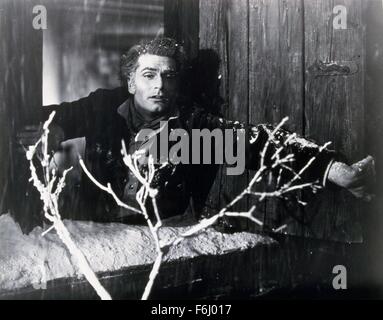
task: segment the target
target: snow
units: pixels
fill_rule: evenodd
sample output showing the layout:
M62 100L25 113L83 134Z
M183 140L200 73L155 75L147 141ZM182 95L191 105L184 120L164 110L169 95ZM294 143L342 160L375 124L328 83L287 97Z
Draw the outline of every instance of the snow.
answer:
M0 292L25 287L33 284L60 278L71 277L82 278L77 269L71 262L69 254L54 231L50 231L43 238L41 234L44 230L40 227L36 227L29 235L23 235L18 225L9 214L2 214L0 218ZM127 267L150 264L154 262L156 255L155 246L147 226L133 226L117 223L97 223L86 221L63 220L76 243L87 258L92 268L96 272L114 271ZM275 242L270 238L251 233L245 233L223 234L211 228L195 237L187 239L171 249L165 257L165 261L191 258L201 255L221 255L232 251L243 250L260 245L271 245ZM168 240L191 227L168 226L161 229L161 239Z

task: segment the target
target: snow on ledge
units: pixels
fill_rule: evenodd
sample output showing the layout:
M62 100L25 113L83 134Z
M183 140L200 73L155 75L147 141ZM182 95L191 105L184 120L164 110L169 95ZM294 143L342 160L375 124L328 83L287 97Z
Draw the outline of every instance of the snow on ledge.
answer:
M61 278L81 276L70 261L70 255L54 231L49 233L42 237L43 228L37 227L28 235L24 235L18 225L9 214L2 214L0 218L0 292L25 287L35 283ZM97 223L86 221L79 221L63 220L76 243L86 256L92 268L96 272L114 271L127 267L150 264L154 262L156 255L155 247L148 226L133 226L117 223ZM270 238L255 234L245 232L230 234L224 234L211 228L195 237L185 240L170 250L165 259L167 261L191 258L202 255L221 255L233 251L245 250L260 245L270 245L277 243ZM161 239L169 239L182 232L186 231L189 227L162 227Z

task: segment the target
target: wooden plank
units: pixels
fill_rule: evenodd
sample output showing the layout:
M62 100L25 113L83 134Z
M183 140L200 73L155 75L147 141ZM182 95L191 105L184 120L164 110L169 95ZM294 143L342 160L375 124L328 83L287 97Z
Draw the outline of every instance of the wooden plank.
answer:
M7 10L6 5L9 5L9 1L1 1L0 6L0 75L2 75L2 80L0 83L0 214L4 213L5 211L9 209L8 196L9 176L8 178L9 168L9 159L8 155L10 135L9 125L10 123L7 112L7 104L5 99L6 95L7 72L8 60L7 43L9 38L7 24L8 26Z
M226 104L228 100L228 90L229 86L228 81L228 58L227 54L228 50L227 33L226 35L227 25L227 0L200 0L199 37L200 54L208 56L218 64L218 72L217 79L219 76L218 92L208 93L208 95L218 95ZM216 212L220 210L222 204L220 200L220 192L222 181L222 177L224 173L224 169L220 165L217 174L206 201L206 210L205 214L208 215L212 212ZM217 112L222 113L225 107L224 103Z
M42 30L33 30L32 21L34 16L33 11L34 1L24 0L7 2L5 7L6 21L5 29L6 35L2 40L2 46L6 52L6 68L4 86L4 96L6 112L6 116L9 122L8 133L9 137L8 152L4 154L8 157L9 181L9 197L11 212L21 224L27 228L33 219L33 215L39 214L34 206L37 202L31 201L31 196L38 200L37 193L28 182L29 170L25 155L16 152L16 134L26 123L31 124L36 117L38 108L42 106Z
M383 2L379 0L364 1L366 24L366 94L365 98L366 130L366 153L373 155L376 162L377 182L375 190L376 198L367 209L366 216L364 243L368 244L369 260L365 263L368 268L368 273L371 275L372 281L376 282L380 277L381 271L383 267L383 261L382 257L383 247L381 236L383 228L383 189L383 141L381 138L383 135L383 110L382 106L383 96L383 63Z
M199 83L204 82L202 86L195 82L192 87L204 87L198 92L194 92L193 98L202 97L199 102L211 112L220 113L229 119L235 119L247 123L247 79L248 75L247 68L247 43L248 39L247 30L247 0L235 3L225 0L216 0L212 1L202 0L199 3L199 48L197 66L198 70L197 79ZM207 199L207 213L216 211L220 209L247 185L247 173L242 177L226 177L226 167L220 167ZM247 199L235 209L241 210L247 209ZM217 108L218 102L224 102L221 108ZM233 67L232 74L228 71L231 65ZM247 228L247 222L243 225ZM201 72L206 75L201 76ZM234 223L233 219L230 223Z
M169 0L165 0L164 3L164 32L165 36L176 38L178 41L180 37L178 33L180 29L179 22L180 24L179 13L179 7L181 2L179 1Z
M227 8L227 29L228 53L227 57L228 65L228 104L223 112L226 118L238 121L248 124L248 92L249 80L248 76L249 54L248 41L249 37L248 20L249 16L248 5L248 0L242 0L240 1L228 1ZM224 166L224 171L222 177L222 184L220 194L221 207L223 207L244 189L248 183L248 174L247 170L241 175L236 175L230 176L226 174L226 167ZM233 207L233 210L240 211L246 211L248 208L248 199L246 197ZM249 222L243 219L241 220L234 220L241 228L248 228ZM220 30L222 33L222 26Z
M198 55L199 41L198 37L199 33L199 0L164 0L164 31L165 35L174 38L182 43L189 58L193 58Z
M252 124L268 123L277 124L286 116L290 117L285 127L293 132L302 133L303 99L302 100L303 82L302 59L303 45L302 4L301 0L291 0L287 1L273 0L269 1L261 0L250 0L249 10L250 17L249 21L250 29L249 46L250 50L249 63L249 119ZM265 220L267 225L271 227L277 227L283 224L288 224L288 229L284 230L290 234L302 234L303 226L296 221L296 216L301 219L298 206L292 203L287 207L282 205L281 201L266 200L260 208L257 217ZM276 188L272 184L269 188ZM260 188L266 188L263 184Z
M227 52L226 50L227 58L227 85L226 89L227 95L227 104L223 105L222 113L227 119L236 120L246 124L248 123L248 58L248 39L249 35L248 26L248 0L242 0L236 2L228 1L226 5L226 20L224 25L219 26L220 28L215 32L224 32L227 40ZM220 185L220 202L219 207L224 207L248 185L248 174L247 170L241 175L237 175L231 176L227 175L227 166L223 166L222 169ZM228 223L238 229L248 229L249 225L249 221L242 219L227 219ZM244 211L248 210L248 199L246 197L237 204L231 209L237 211Z
M187 96L194 102L211 112L215 113L219 94L214 83L218 76L213 76L218 72L217 68L219 58L217 53L209 48L219 43L209 31L199 34L200 29L205 30L211 21L211 18L203 14L207 12L213 15L213 21L216 21L214 32L217 31L222 19L219 21L214 19L222 12L219 8L215 16L215 7L220 1L190 0L185 1L175 0L165 0L164 5L164 25L165 35L176 39L183 44L190 63L188 70L187 81L184 82L182 88L183 94ZM206 216L219 209L219 179L215 180L218 170L217 166L201 165L193 165L192 171L190 175L193 187L192 194L192 204L197 214Z
M365 67L364 22L362 18L362 0L340 0L336 2L329 0L304 1L305 41L305 67L306 71L305 100L306 136L322 143L333 141L332 147L346 156L351 163L361 159L364 155L364 77ZM361 241L361 229L359 215L362 205L346 191L340 190L334 191L325 191L316 197L315 201L310 203L306 211L306 218L311 227L306 230L308 236L345 241ZM344 5L347 10L347 29L333 29L334 14L332 13L335 5ZM336 75L329 67L328 72L318 71L318 66L322 66L326 71L326 63L334 63L338 70L347 70Z

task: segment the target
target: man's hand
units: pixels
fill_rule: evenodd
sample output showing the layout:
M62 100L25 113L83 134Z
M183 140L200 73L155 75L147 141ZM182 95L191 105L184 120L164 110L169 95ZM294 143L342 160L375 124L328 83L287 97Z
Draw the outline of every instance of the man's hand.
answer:
M35 145L36 143L41 137L43 133L43 125L42 123L39 125L30 125L23 127L22 131L18 132L16 136L18 147L18 151L23 153L27 150L29 146ZM49 130L50 132L48 136L48 140L49 150L57 150L61 143L64 139L64 134L61 128L57 126L52 125Z
M30 146L34 145L40 138L43 132L42 124L38 125L29 125L24 127L21 131L17 133L16 137L18 145L18 150L21 152L25 152L26 149Z
M374 196L368 189L368 185L372 185L375 179L375 165L373 156L368 156L360 161L353 164L349 166L344 163L340 162L334 162L330 168L328 176L328 180L341 187L345 188L352 193L355 197L360 198L366 201L371 201Z

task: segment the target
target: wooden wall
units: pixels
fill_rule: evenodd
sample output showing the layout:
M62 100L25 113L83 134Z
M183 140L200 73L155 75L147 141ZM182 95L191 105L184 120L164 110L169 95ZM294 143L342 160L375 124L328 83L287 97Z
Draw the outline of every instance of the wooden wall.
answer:
M176 38L184 43L191 59L208 50L215 51L219 59L220 94L224 102L220 111L227 117L249 123L277 123L285 116L289 116L288 128L316 141L321 144L332 140L332 147L343 154L351 163L365 156L364 88L365 68L365 21L363 15L363 0L239 0L165 0L165 33ZM343 241L361 241L362 235L360 213L366 209L348 193L334 188L329 188L314 197L306 192L301 197L310 203L305 207L287 205L276 201L268 201L258 208L257 216L265 219L272 228L287 222L289 234ZM214 184L210 198L210 207L222 206L245 186L252 172L248 172L240 177L226 177L220 170ZM334 5L344 5L347 10L347 29L333 29ZM252 199L245 199L240 208L251 206Z
M382 240L383 218L383 142L383 110L382 106L383 96L383 13L383 2L379 0L370 0L365 3L366 31L366 76L365 105L366 113L365 117L366 121L366 141L365 145L368 153L374 155L376 160L377 181L376 192L376 199L371 205L369 212L366 212L368 216L368 223L365 224L366 241L370 244L368 253L370 260L365 263L367 271L372 277L374 284L382 286L383 282L383 275L381 271L383 267L383 244Z
M13 1L9 0L1 0L0 5L0 74L1 78L0 87L0 189L1 200L0 205L0 214L9 210L14 214L19 216L19 222L28 224L33 221L30 217L31 205L27 205L28 191L25 183L28 172L27 162L24 155L16 152L17 145L15 134L24 125L32 122L37 109L42 106L42 30L35 30L32 25L33 18L37 14L33 14L33 7L38 1L26 0Z

